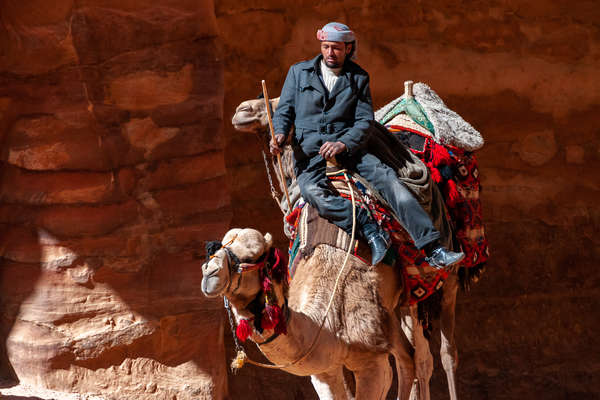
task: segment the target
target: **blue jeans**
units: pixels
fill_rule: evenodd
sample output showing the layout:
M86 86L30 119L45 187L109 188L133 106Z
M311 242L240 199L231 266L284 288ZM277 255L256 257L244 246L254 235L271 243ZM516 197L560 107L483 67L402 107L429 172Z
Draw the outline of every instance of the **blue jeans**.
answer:
M398 178L396 172L373 155L368 153L361 152L353 156L338 155L337 159L344 167L356 171L374 187L386 200L399 218L401 224L410 235L416 247L420 249L432 242L440 238L440 234L433 225L431 219L413 195ZM305 201L317 209L320 215L350 234L352 229L352 206L350 201L341 197L333 187L326 176L326 161L319 155L296 162L296 174L301 193ZM363 226L370 222L368 215L365 211L357 213L357 220L358 226Z

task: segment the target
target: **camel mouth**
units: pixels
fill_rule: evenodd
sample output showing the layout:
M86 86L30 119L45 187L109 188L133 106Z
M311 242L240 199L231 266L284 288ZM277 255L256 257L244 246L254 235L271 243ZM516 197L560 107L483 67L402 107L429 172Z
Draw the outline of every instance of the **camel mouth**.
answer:
M203 277L201 284L201 289L204 295L209 298L214 298L219 296L224 289L225 285L217 274L213 276L209 276Z
M236 130L245 131L249 131L254 132L260 129L261 125L259 121L254 114L246 115L242 112L237 112L232 119L232 124Z
M209 298L213 298L219 296L222 292L226 290L227 284L227 279L223 279L223 278L219 272L223 269L221 268L217 268L211 267L211 263L205 263L202 267L203 274L201 284L201 289L204 295Z
M256 122L240 123L233 123L233 127L237 130L239 131L255 133L260 131L262 127L259 122L254 121Z

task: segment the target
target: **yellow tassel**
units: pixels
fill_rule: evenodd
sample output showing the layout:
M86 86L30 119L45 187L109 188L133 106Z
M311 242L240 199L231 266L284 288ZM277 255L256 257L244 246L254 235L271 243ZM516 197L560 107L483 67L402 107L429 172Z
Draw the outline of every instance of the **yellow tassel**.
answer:
M237 352L237 354L236 358L232 360L231 364L231 368L234 373L235 373L244 366L247 357L244 351L242 350L241 350Z

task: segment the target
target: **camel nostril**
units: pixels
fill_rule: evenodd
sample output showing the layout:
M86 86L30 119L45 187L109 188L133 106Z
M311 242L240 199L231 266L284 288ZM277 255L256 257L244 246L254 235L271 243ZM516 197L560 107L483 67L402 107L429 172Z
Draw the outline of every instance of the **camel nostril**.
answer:
M209 271L205 271L204 274L207 278L213 277L214 276L218 274L218 270L214 269L216 270Z

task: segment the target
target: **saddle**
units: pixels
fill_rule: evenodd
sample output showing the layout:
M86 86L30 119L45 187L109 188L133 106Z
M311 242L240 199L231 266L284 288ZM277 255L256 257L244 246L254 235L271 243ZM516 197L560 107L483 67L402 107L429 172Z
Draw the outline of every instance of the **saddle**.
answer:
M327 173L332 185L342 197L350 199L351 195L344 173L347 175L357 206L366 209L380 226L389 233L392 244L382 263L401 268L405 289L403 303L411 305L424 300L441 288L450 271L436 269L426 262L424 252L416 248L408 234L397 221L386 202L372 186L356 173L329 166ZM351 243L351 237L344 231L320 216L314 208L306 203L300 203L286 219L291 226L292 237L289 249L290 259L289 266L289 279L293 278L297 266L300 260L310 257L318 245L325 244L346 251L350 246L353 257L368 265L371 257L369 245L356 239Z
M484 268L489 255L489 250L482 219L481 204L479 196L480 184L477 161L473 152L483 146L483 136L456 113L448 108L434 91L424 84L420 83L414 85L414 98L410 94L412 88L400 98L387 105L376 113L376 119L380 122L372 124L372 132L368 145L369 152L397 171L400 180L409 188L431 216L434 224L446 241L445 246L456 250L460 247L467 256L458 267L459 276L463 287L467 288L471 282L477 281ZM412 305L427 298L442 286L448 272L435 269L426 262L424 253L416 248L391 211L385 200L366 181L356 174L349 172L351 186L358 204L368 210L381 227L390 234L392 246L383 262L401 265L409 295L407 302ZM349 236L336 226L319 217L316 211L303 203L298 192L296 207L285 219L289 224L286 229L290 234L290 277L294 273L296 264L300 258L310 256L317 245L324 243L346 250L350 240ZM350 198L350 192L342 174L329 170L328 175L333 185L343 197ZM370 249L356 240L352 245L353 255L365 261L370 259Z

